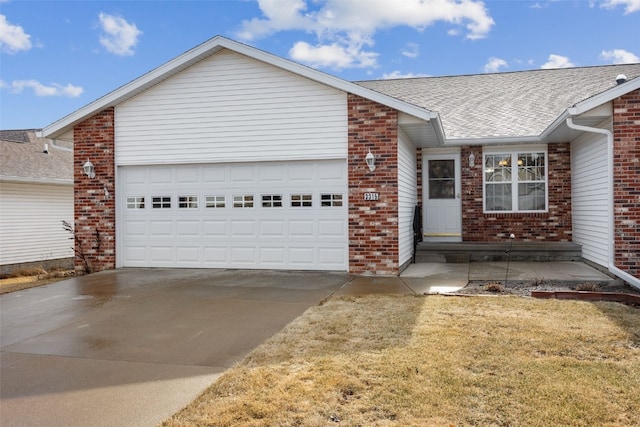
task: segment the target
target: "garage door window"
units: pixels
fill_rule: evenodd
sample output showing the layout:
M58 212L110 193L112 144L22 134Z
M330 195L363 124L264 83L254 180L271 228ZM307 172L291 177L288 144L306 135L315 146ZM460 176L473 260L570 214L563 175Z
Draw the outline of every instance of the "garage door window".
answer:
M233 207L236 208L253 208L254 204L254 196L252 195L237 195L233 196Z
M170 209L171 207L171 197L169 196L156 196L152 197L152 208L157 209Z
M341 207L343 204L343 195L341 194L321 194L321 206L324 207Z
M262 208L282 207L282 195L262 195Z
M291 197L291 207L312 207L312 195L310 194L292 194Z
M226 196L205 196L205 207L208 208L224 208L226 204L225 197Z
M189 209L198 208L198 197L196 196L179 196L178 199L178 208L184 209L185 208Z
M144 209L145 207L145 200L144 196L135 196L133 197L127 197L127 209Z

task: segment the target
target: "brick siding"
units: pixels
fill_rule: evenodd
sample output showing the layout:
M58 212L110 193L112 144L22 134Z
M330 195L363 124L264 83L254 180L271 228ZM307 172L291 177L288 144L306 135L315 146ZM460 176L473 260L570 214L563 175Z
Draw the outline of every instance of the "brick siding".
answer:
M95 115L74 127L74 193L76 252L84 255L90 272L115 268L115 171L114 148L114 108L109 108ZM88 159L95 167L95 178L91 179L84 173L83 166ZM86 271L84 262L76 257L76 271Z
M349 218L349 272L355 274L397 275L399 271L398 190L398 139L397 135L398 113L393 109L349 93L348 100L348 156ZM376 171L370 172L365 162L365 157L370 150L376 159ZM364 193L379 193L379 201L364 201Z
M614 240L615 250L615 265L622 270L640 279L640 89L614 100L613 104L614 110L613 126L614 144L614 221L615 235Z
M503 240L513 233L519 241L572 241L571 186L570 155L569 143L548 144L548 174L549 208L547 213L514 213L484 214L483 209L483 180L482 149L478 147L463 146L461 151L462 199L462 217L463 241L476 242L489 242ZM470 168L468 162L470 152L475 154L475 166Z

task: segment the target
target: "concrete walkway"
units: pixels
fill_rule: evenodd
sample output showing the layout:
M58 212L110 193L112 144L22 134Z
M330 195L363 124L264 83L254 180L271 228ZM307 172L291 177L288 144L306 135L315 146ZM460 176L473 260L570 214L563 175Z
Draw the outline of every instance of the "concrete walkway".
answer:
M431 294L456 292L466 286L469 281L495 281L504 283L507 271L507 262L477 262L455 263L432 262L426 263L411 264L399 277L375 277L363 276L357 277L346 287L339 290L335 295L340 296L374 294L378 293L413 294ZM548 280L574 282L593 282L604 283L612 281L612 278L581 262L509 262L508 281Z

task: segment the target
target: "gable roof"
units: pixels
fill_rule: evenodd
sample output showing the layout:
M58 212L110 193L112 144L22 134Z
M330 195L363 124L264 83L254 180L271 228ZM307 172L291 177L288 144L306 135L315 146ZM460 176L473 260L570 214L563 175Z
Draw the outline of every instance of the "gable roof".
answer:
M71 131L76 124L107 108L117 105L223 49L227 49L294 73L342 91L352 93L388 106L423 120L429 120L435 117L433 113L423 107L405 101L344 80L241 43L219 36L217 36L188 51L153 70L111 92L106 95L53 123L43 129L42 136L55 139Z
M0 151L2 155L0 159L0 182L16 182L73 185L73 154L71 150L62 150L55 147L47 138L40 138L36 136L37 130L31 129L27 130L0 130ZM49 151L45 153L45 144L48 144Z
M457 140L479 139L520 138L526 137L539 138L568 109L581 102L595 97L617 87L616 76L624 73L629 81L640 77L640 64L617 65L514 72L505 73L366 81L355 82L363 86L431 110L438 113L448 143Z

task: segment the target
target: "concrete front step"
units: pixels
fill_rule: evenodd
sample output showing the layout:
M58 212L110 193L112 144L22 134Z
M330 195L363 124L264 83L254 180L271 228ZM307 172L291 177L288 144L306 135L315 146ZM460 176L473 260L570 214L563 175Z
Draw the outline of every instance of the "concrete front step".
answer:
M503 261L509 259L513 261L545 262L554 261L582 261L581 245L570 242L528 242L506 241L504 242L489 243L479 242L444 243L423 242L419 243L416 252L416 262L441 262L454 263L474 261Z

